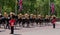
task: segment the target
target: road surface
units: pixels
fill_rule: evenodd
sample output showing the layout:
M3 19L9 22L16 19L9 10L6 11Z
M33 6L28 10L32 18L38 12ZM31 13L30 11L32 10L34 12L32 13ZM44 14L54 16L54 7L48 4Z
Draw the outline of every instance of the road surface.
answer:
M31 28L26 28L18 27L14 30L14 34L10 34L10 30L8 29L0 29L0 35L60 35L60 22L56 22L56 28L54 29L53 30L52 25L48 26L36 27L38 26Z

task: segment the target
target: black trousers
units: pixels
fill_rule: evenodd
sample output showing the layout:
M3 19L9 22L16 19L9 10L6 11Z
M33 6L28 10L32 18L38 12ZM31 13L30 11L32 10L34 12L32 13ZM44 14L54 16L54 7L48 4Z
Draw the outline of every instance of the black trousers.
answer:
M19 27L22 21L22 19L18 19L17 22L19 23Z
M55 28L55 24L53 24L53 28Z
M8 20L6 24L6 28L7 30L7 26L9 30L10 28Z
M24 22L23 20L22 25L24 28L25 21Z
M0 23L0 27L1 29L1 25Z
M29 27L29 21L25 22L27 23L27 27Z
M22 24L23 28L25 23L26 23L28 28L29 26L29 20L28 19L24 19L22 22Z
M23 28L25 23L26 23L28 28L29 26L29 22L28 21L26 22L22 22L22 23Z
M11 26L11 34L14 34L14 26Z
M2 21L1 23L0 21L0 29L1 27Z

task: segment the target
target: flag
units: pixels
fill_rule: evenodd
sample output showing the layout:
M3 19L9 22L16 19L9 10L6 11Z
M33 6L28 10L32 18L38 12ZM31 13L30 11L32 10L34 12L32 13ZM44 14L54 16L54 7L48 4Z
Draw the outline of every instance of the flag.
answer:
M18 0L18 3L19 11L23 10L22 9L22 0Z
M51 5L51 13L54 14L55 7L53 2Z

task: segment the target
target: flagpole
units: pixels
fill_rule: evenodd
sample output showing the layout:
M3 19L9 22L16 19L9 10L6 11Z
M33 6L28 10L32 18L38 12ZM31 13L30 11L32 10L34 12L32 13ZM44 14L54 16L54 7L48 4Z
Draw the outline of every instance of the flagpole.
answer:
M15 13L17 16L17 0L15 2Z
M50 15L50 0L49 1L49 10L48 15Z

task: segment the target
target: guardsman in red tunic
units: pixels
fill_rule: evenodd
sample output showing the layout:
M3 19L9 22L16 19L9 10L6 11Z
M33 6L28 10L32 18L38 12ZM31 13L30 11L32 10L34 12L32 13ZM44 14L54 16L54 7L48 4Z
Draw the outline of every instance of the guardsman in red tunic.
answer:
M11 34L15 33L14 32L14 24L15 22L14 15L9 22L11 27Z
M53 25L53 28L55 28L56 18L54 15L52 18L52 21L51 21Z

